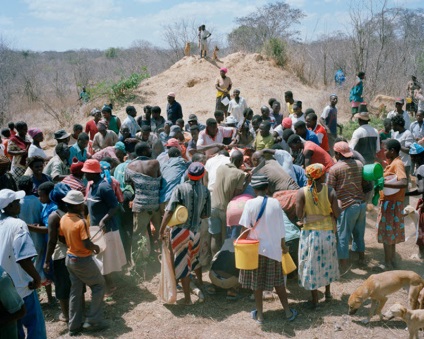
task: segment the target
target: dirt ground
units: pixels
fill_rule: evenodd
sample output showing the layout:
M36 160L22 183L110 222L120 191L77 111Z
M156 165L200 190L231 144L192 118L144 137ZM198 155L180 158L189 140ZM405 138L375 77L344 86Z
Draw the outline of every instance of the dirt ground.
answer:
M289 280L287 284L290 305L299 311L299 317L292 323L287 322L278 299L264 301L265 323L261 328L250 318L250 312L254 307L254 302L249 300L249 293L244 293L241 299L234 301L226 301L225 292L218 292L213 296L207 296L204 303L198 303L196 296L192 295L192 299L195 303L191 306L171 305L163 305L158 298L160 264L154 259L149 267L143 282L137 285L127 276L122 276L117 283L119 287L114 296L106 301L105 315L111 326L108 330L90 335L82 335L81 338L99 337L104 338L225 338L258 338L262 337L275 338L290 338L294 337L313 338L388 338L406 338L409 332L405 331L406 326L401 320L379 321L378 317L374 317L368 326L360 322L366 315L371 304L368 300L355 316L347 316L347 301L351 293L370 275L379 271L376 267L383 259L382 245L377 243L375 222L377 217L377 208L367 212L366 249L367 267L364 269L357 268L354 256L352 269L337 282L332 285L333 300L326 303L321 292L321 306L315 311L306 310L304 304L311 294L297 285L297 280ZM424 265L416 256L417 248L413 234L414 228L408 217L405 221L407 241L397 246L398 258L401 269L412 270L424 276ZM53 320L59 311L59 306L47 306L46 297L42 292L40 299L45 314L48 338L68 337L66 324ZM383 312L393 303L398 302L407 305L407 292L402 290L390 296ZM415 207L416 199L411 199L411 205ZM204 275L205 281L209 281L207 271ZM183 294L178 292L178 299L183 299ZM86 293L87 305L89 302L89 293Z

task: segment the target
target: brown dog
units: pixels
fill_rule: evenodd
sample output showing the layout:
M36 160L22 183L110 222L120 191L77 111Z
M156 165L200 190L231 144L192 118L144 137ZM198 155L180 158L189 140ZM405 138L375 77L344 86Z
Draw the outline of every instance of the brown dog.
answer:
M424 310L409 310L405 307L399 304L393 304L389 309L384 315L388 320L393 318L398 317L403 319L407 325L407 328L409 332L409 339L418 339L418 333L419 329L424 328Z
M413 310L417 309L418 303L418 296L424 285L424 280L416 273L412 271L400 270L395 270L377 274L373 274L359 287L350 295L348 302L350 315L355 314L361 305L369 298L372 300L370 311L368 317L361 322L368 323L372 317L372 316L376 314L380 316L380 320L382 320L382 316L381 311L387 300L387 296L397 291L402 288L409 290L409 301L410 305Z
M184 51L184 55L186 56L190 56L191 49L191 45L190 42L187 42L185 45Z
M424 309L424 287L420 292L418 298L419 309Z
M216 45L213 51L212 61L213 60L218 60L217 51L218 53L219 49Z

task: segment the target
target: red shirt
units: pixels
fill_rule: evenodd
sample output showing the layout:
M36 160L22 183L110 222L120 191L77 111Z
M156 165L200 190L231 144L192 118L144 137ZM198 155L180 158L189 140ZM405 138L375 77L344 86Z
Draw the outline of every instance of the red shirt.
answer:
M334 161L327 151L323 151L325 150L313 142L311 141L306 141L304 144L304 154L306 154L308 150L313 152L313 154L311 158L310 164L319 163L323 164L325 168L325 172L328 172L329 168L330 168L334 165Z
M94 120L94 119L87 122L85 128L85 133L89 134L90 141L91 140L93 140L94 136L98 131L96 123Z
M326 151L328 152L330 150L329 145L328 137L327 132L324 127L318 124L317 124L314 130L313 131L317 136L320 142L320 146ZM322 140L320 135L320 134L322 135Z

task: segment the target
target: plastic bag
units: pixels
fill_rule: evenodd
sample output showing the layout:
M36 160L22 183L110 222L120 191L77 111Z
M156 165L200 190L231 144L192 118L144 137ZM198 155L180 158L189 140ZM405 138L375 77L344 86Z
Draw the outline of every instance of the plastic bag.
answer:
M177 298L177 294L175 274L173 268L173 261L168 247L167 246L166 241L162 241L161 267L160 283L159 288L159 294L160 298L164 303L169 304L174 304Z

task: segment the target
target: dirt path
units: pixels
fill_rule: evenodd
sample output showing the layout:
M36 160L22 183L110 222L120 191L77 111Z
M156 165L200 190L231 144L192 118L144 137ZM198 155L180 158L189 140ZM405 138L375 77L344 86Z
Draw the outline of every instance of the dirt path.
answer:
M298 286L297 281L288 280L289 303L301 313L294 323L285 322L280 303L276 299L264 302L265 324L261 329L249 318L249 313L254 307L254 302L250 301L247 293L239 301L226 301L224 292L208 298L204 303L197 303L189 307L177 305L163 305L158 299L159 265L156 261L150 268L146 281L136 287L127 276L118 283L120 287L111 300L106 302L106 318L111 322L111 328L96 335L96 337L111 338L228 338L257 338L261 337L276 338L302 337L310 339L317 338L401 338L407 337L406 326L401 320L381 322L375 316L369 325L364 325L359 321L366 316L370 303L366 302L353 318L347 315L347 300L351 292L366 278L375 271L375 266L384 259L382 245L377 243L375 223L378 211L374 210L367 213L366 243L367 247L366 254L369 266L365 269L359 269L354 263L350 272L346 274L337 282L332 285L334 299L326 304L321 293L322 306L317 311L309 311L302 305L309 297L309 293ZM415 271L424 276L424 264L413 256L417 253L416 241L412 237L397 247L401 268ZM52 321L59 309L48 307L42 299L42 305L45 312L48 338L68 337L66 324ZM385 309L396 301L407 305L407 293L402 290L390 296ZM413 229L407 220L406 235L410 235ZM412 207L416 203L416 199L411 199ZM182 293L178 293L178 299L183 298ZM81 336L81 338L90 338L93 336ZM198 297L192 296L194 302ZM207 281L207 273L203 275Z

